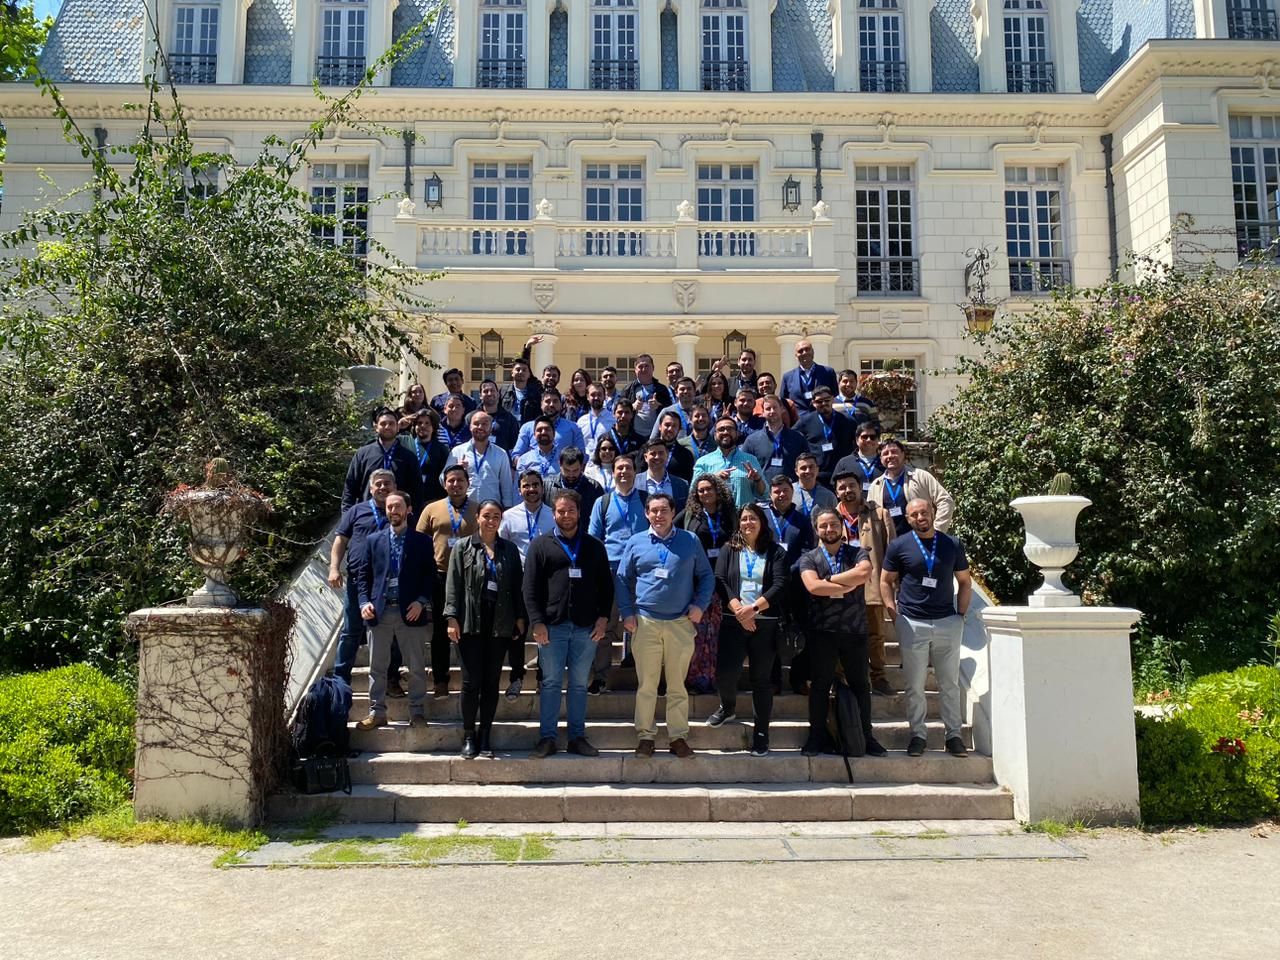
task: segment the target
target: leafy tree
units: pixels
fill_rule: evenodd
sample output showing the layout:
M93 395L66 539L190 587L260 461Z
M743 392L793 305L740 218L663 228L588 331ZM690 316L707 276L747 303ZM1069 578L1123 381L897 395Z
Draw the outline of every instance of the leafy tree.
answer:
M335 220L313 213L308 194L294 185L323 133L338 126L364 128L355 108L369 78L404 52L411 37L370 68L365 83L342 98L321 97L320 117L294 145L272 137L250 165L195 150L178 96L150 83L135 142L100 153L67 112L55 87L40 79L69 138L85 156L88 186L46 208L30 212L0 243L10 254L0 269L0 670L87 659L111 668L128 660L120 619L131 609L173 599L198 582L181 538L158 513L164 493L181 482L199 482L204 462L215 454L230 460L243 482L268 494L276 505L266 548L257 547L234 570L242 595L259 598L280 584L336 511L343 470L356 436L356 415L339 391L345 367L371 354L418 356L411 330L430 305L415 290L416 276L371 237L369 262L318 238ZM214 193L199 188L212 178L220 185Z
M981 355L961 365L970 382L931 424L948 485L960 506L954 530L965 539L985 581L1003 601L1019 601L1039 579L1022 554L1023 526L1008 502L1017 496L1044 493L1054 472L1070 472L1078 492L1094 502L1079 518L1080 557L1067 572L1089 602L1135 606L1145 612L1141 652L1160 651L1164 666L1185 661L1197 672L1237 665L1261 655L1269 615L1280 605L1280 297L1275 273L1252 263L1230 271L1191 273L1147 263L1136 283L1111 282L1093 290L1065 293L1023 317L1008 317L991 333Z
M53 25L53 18L36 19L34 5L15 2L5 2L0 9L0 83L24 80L34 76L36 60ZM2 116L0 116L0 164L4 161L6 140ZM0 169L0 185L3 185L3 171Z

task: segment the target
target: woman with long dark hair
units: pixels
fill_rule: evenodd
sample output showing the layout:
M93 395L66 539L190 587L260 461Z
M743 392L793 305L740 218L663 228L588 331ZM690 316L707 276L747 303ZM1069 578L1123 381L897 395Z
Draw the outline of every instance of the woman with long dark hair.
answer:
M418 382L409 386L405 394L404 403L397 412L398 422L400 432L405 433L411 431L418 415L424 411L431 409L428 402L425 387Z
M614 485L613 470L613 463L619 452L617 444L611 436L605 436L599 440L589 462L584 469L586 476L598 483L606 493L612 490Z
M720 551L736 531L737 513L732 495L724 481L714 475L702 474L695 479L687 505L675 518L675 526L694 533L713 567ZM696 627L694 652L685 681L690 692L709 693L715 691L718 642L723 614L721 600L714 598Z
M713 423L723 414L733 414L733 399L727 377L720 372L712 372L708 377L706 383L706 390L702 400L703 404L708 408Z
M590 373L581 367L572 372L569 388L564 395L562 416L573 423L588 411L590 407L587 392L593 381Z
M785 551L777 544L765 511L758 503L745 504L739 513L737 532L720 553L715 564L717 594L726 611L719 640L717 681L721 704L706 721L713 728L736 719L736 700L744 657L749 661L754 721L751 755L764 757L769 751L769 728L773 703L771 668L777 656L777 632L788 574Z
M461 756L470 759L482 753L492 758L491 729L497 709L502 666L513 637L523 634L527 619L522 594L523 569L517 545L497 535L504 511L497 500L484 500L477 511L477 532L454 546L449 561L443 616L447 617L447 633L451 642L457 644L462 662L462 685L461 708L464 736Z

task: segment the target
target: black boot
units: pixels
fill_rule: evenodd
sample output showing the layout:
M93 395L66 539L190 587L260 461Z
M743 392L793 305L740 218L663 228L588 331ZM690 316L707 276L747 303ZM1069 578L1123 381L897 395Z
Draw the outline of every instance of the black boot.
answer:
M468 759L472 759L476 758L478 751L475 733L472 731L465 731L464 736L463 745L461 751L461 757Z
M491 759L497 758L491 744L491 726L487 724L480 726L478 738L478 746L480 754Z

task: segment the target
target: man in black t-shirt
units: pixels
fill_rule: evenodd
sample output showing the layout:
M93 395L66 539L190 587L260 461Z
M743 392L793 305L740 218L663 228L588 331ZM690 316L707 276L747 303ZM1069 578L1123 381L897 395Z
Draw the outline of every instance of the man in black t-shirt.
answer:
M842 664L846 681L852 690L858 703L868 756L881 757L887 752L872 736L867 630L863 587L873 568L867 547L854 548L844 542L844 520L834 508L818 508L812 518L818 535L818 546L801 555L798 566L801 581L810 598L806 649L812 670L809 698L809 731L802 753L810 757L822 752L825 740L830 690L834 681L837 659Z
M890 616L895 619L905 679L907 711L912 733L907 755L921 757L926 745L926 677L931 653L940 696L947 753L960 757L968 755L961 734L963 703L959 683L959 666L965 616L971 599L972 583L963 544L934 527L934 508L930 501L917 498L907 503L906 514L912 530L892 540L886 550L881 577L881 597Z

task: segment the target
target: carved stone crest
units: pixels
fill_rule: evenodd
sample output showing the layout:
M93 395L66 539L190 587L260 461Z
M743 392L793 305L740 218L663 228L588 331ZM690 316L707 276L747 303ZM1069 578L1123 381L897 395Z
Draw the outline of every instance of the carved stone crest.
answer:
M675 280L673 284L673 293L676 301L684 313L688 313L697 298L697 281L691 280Z
M532 283L532 295L535 303L542 312L547 312L554 303L557 297L557 289L555 280L535 279Z

